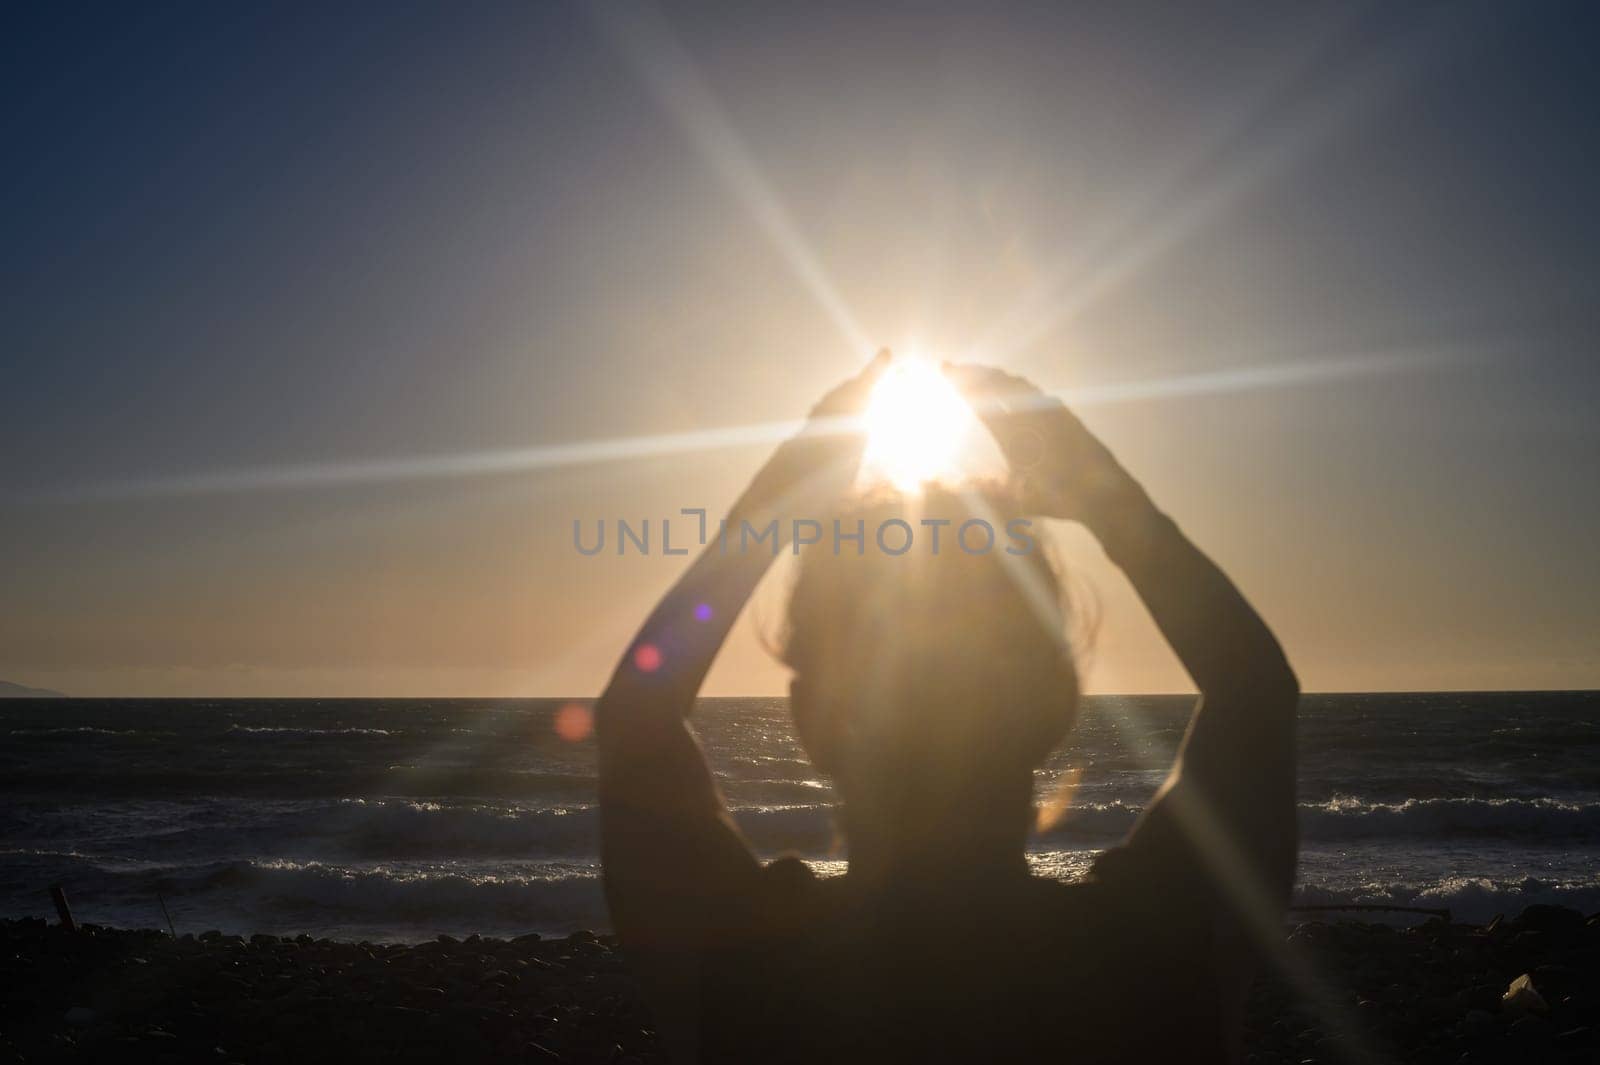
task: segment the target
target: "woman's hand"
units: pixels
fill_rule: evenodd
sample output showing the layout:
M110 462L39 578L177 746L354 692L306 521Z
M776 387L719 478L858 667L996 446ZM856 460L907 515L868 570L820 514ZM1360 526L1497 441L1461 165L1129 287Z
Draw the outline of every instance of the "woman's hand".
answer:
M780 509L797 510L809 505L827 505L844 493L855 480L864 447L865 433L860 421L874 386L891 359L888 349L880 350L861 372L833 389L814 407L799 434L782 444L757 474L735 509L742 512L766 512Z
M1041 516L1080 521L1095 529L1129 505L1145 501L1143 492L1107 449L1066 406L1025 379L988 366L945 363L945 375L961 390L997 441L1020 488L1023 508Z

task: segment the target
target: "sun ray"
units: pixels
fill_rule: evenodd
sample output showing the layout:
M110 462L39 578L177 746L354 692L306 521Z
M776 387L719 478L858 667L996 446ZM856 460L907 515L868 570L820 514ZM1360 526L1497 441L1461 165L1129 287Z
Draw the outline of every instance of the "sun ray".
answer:
M441 455L258 467L96 483L57 490L30 500L42 503L80 503L151 498L171 498L327 488L445 478L518 475L560 468L637 461L730 448L771 446L794 435L806 422L787 420L670 434L658 434ZM1459 349L1422 347L1335 356L1295 363L1255 363L1199 373L1056 390L1053 394L1077 410L1108 405L1301 386L1313 383L1427 370L1493 356L1495 348ZM812 431L833 432L859 431L864 424L857 418L830 418L815 425Z
M1323 50L1321 46L1305 50L1300 59L1265 79L1265 91L1219 123L1161 177L1145 183L1133 203L1053 267L969 348L971 359L1021 369L1021 355L1088 309L1185 245L1221 217L1239 208L1250 196L1300 166L1341 133L1424 77L1450 53L1451 35L1435 32L1431 22L1371 53L1332 90L1310 100L1297 114L1276 120L1274 130L1262 130L1264 114L1281 91L1301 78ZM1228 166L1208 181L1202 175L1226 151Z
M660 106L682 130L718 178L761 229L801 283L843 335L858 362L870 356L876 347L839 291L725 113L689 55L659 12L650 7L626 8L609 3L586 6Z
M1347 1060L1363 1064L1377 1059L1358 1023L1306 961L1294 953L1285 941L1283 922L1271 892L1251 872L1242 852L1201 795L1189 790L1170 794L1166 800L1183 831L1195 841L1194 851L1205 860L1210 872L1227 895L1240 926L1239 931L1250 939L1261 956L1278 971L1338 1042ZM1003 554L999 556L1044 630L1070 650L1063 610L1057 593L1035 569L1022 563L1020 558ZM1114 716L1113 725L1130 738L1128 749L1148 770L1164 771L1170 768L1140 754L1151 749L1152 731L1125 700L1101 700ZM962 492L961 498L973 516L994 524L998 517L977 492Z
M639 436L429 456L262 467L139 480L110 482L53 494L48 500L74 502L126 498L195 496L269 490L319 488L427 479L530 473L546 469L644 459L718 449L772 444L791 437L804 423L800 421L781 421L682 433Z
M1490 358L1496 353L1487 347L1455 348L1418 346L1365 353L1353 353L1293 361L1252 363L1193 373L1169 375L1138 381L1128 381L1050 390L1055 397L1075 409L1132 402L1184 398L1284 388L1315 383L1420 371Z

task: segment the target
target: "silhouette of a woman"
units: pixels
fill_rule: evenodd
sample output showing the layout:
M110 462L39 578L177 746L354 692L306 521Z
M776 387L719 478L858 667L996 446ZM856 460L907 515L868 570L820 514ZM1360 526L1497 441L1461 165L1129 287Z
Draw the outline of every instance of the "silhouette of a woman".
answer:
M688 723L699 687L731 625L773 558L770 550L722 551L714 541L650 615L597 706L605 883L614 922L675 1061L1219 1062L1233 1060L1256 938L1278 928L1295 864L1294 676L1271 632L1238 592L1067 409L1021 380L982 366L944 368L989 426L1012 468L1014 487L860 498L853 493L862 437L827 429L839 417L859 413L887 358L883 356L821 401L807 430L778 449L731 511L730 525L784 515L906 520L1033 515L1082 522L1127 576L1202 694L1175 766L1125 842L1099 855L1087 877L1074 884L1030 875L1024 848L1033 816L1033 771L1072 725L1078 704L1077 673L1060 625L1064 597L1047 556L919 550L895 557L873 548L807 548L791 596L783 657L793 671L790 707L812 762L836 784L849 873L821 880L795 858L760 864L732 822Z

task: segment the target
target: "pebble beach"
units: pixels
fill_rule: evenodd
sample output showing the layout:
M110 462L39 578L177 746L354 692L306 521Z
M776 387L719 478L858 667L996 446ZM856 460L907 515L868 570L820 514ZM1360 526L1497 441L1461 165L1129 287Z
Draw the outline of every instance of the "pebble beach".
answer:
M73 932L37 918L0 922L0 1061L318 1062L421 1061L571 1062L577 1065L641 1065L665 1060L615 939L583 930L561 938L530 935L509 939L443 936L418 944L388 944L296 937L169 934L86 925ZM1535 906L1485 926L1434 920L1403 928L1369 923L1312 921L1286 928L1286 958L1315 984L1300 988L1278 968L1260 976L1250 996L1242 1061L1256 1065L1387 1061L1432 1063L1595 1062L1600 1055L1600 918L1560 907Z

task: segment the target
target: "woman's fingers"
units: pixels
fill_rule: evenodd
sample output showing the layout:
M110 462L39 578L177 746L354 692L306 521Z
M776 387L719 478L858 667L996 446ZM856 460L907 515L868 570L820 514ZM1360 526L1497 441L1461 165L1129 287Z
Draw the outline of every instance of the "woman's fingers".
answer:
M762 505L773 505L783 500L793 501L794 493L825 494L843 491L854 476L865 440L857 416L864 410L872 389L891 359L887 349L880 350L860 373L832 389L811 411L808 420L796 435L781 445L756 476L747 494L748 499Z
M976 412L994 429L995 423L1006 416L1043 411L1060 411L1065 409L1059 401L1041 390L1029 380L989 366L945 363L943 369L946 376L963 394Z
M941 367L944 374L970 401L996 400L1001 401L1008 397L1032 393L1037 395L1040 390L1025 379L1011 375L996 368L977 364L961 364L945 362Z
M1021 486L1025 507L1048 516L1071 518L1083 512L1083 508L1132 483L1111 453L1064 404L1024 379L990 367L946 364L945 373L961 390L993 434Z
M945 364L944 372L966 397L995 438L1021 490L1024 504L1033 512L1062 517L1065 509L1060 495L1063 485L1062 461L1077 422L1062 403L1024 378L988 366Z
M944 372L963 394L999 441L1012 467L1019 470L1037 465L1047 450L1045 436L1049 414L1065 413L1065 408L1057 399L1043 392L1030 381L994 368L980 365L945 363ZM1031 414L1045 417L1027 417Z
M878 351L860 373L837 386L823 397L812 411L812 416L838 416L858 413L865 408L872 389L891 360L890 349L884 348Z

